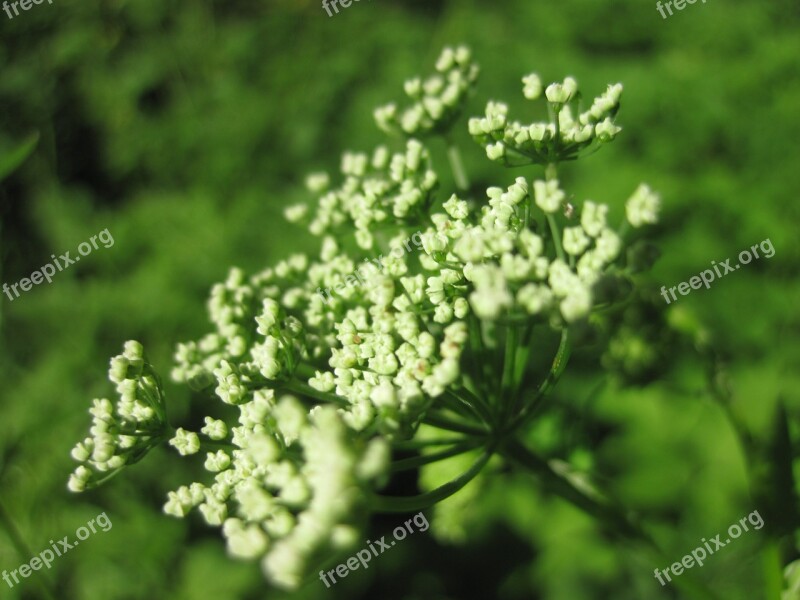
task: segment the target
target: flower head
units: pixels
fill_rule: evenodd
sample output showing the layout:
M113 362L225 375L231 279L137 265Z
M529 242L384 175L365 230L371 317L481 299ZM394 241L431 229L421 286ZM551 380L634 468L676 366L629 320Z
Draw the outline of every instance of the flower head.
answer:
M460 113L468 94L474 86L479 70L476 64L472 62L470 52L464 45L455 49L448 47L444 49L436 62L436 73L424 80L418 77L407 80L404 86L405 93L413 102L401 111L394 102L380 107L374 111L374 118L379 128L389 133L400 133L407 136L419 136L447 131Z
M200 432L167 424L162 386L138 343L130 341L111 363L108 377L116 384L119 401L94 400L90 435L71 452L79 465L67 484L75 492L92 487L164 442L205 469L203 477L168 493L163 512L179 518L196 511L208 525L220 527L230 556L259 561L268 580L287 588L297 587L312 566L357 541L370 510L392 501L378 494L392 472L429 459L425 454L392 463L392 446L420 441L419 432L436 427L463 435L469 449L489 446L499 432L513 432L524 418L532 367L517 354L518 332L530 347L546 348L536 336L548 329L561 330L564 341L577 322L588 321L609 272L622 273L624 239L607 224L607 205L569 200L556 175L556 165L614 137L621 85L610 86L585 113L577 112L578 83L570 77L543 90L552 119L526 125L510 120L506 103L489 102L484 117L469 120L469 132L491 159L507 165L548 164L545 178L510 177L478 194L471 191L438 195L439 180L427 145L412 136L395 152L383 145L370 152L344 152L338 175L311 174L305 184L317 203L296 205L285 211L288 221L305 225L320 242L315 255L294 254L252 275L233 267L224 281L213 286L207 304L211 327L204 337L177 345L172 380L186 384L204 402ZM374 113L382 129L411 136L445 132L453 123L478 73L467 48L445 48L431 77L409 79L403 89L412 102L406 109L387 104ZM635 226L655 222L659 198L643 185L627 203L628 220ZM534 102L542 96L542 81L532 73L523 79L523 95ZM562 350L541 383L553 384L564 365Z

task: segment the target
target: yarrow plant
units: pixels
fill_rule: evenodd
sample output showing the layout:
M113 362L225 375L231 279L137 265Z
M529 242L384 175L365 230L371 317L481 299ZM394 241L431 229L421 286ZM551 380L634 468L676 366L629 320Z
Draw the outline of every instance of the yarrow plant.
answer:
M165 389L138 341L127 341L122 354L112 359L109 374L119 398L94 400L90 433L71 453L79 463L68 484L76 492L93 488L144 457L153 447L165 443L190 460L202 460L209 476L169 492L164 512L182 518L196 508L209 525L220 527L232 557L260 560L267 578L282 587L297 588L315 568L357 545L370 512L411 512L428 507L458 492L478 475L493 455L535 472L556 492L633 536L639 532L627 515L573 485L519 442L520 435L545 402L567 366L575 330L597 312L624 301L634 269L625 253L627 232L656 223L660 198L643 184L634 191L626 206L627 221L617 229L609 224L609 206L589 200L573 204L558 177L558 164L582 157L614 139L622 86L614 83L583 112L577 82L572 78L544 87L536 73L522 78L524 97L547 107L549 120L527 124L509 120L507 105L489 101L484 117L469 119L469 132L491 161L531 170L474 194L450 135L476 82L478 71L467 48L444 49L432 77L407 80L404 90L413 103L402 110L394 103L375 110L378 127L406 139L395 151L384 145L369 153L344 153L339 176L317 173L306 182L317 202L288 207L287 219L304 226L321 241L317 258L298 254L250 276L235 268L212 289L208 306L213 332L177 347L171 378L237 409L236 418L224 418L204 403L205 426L196 432L168 422ZM393 497L379 493L394 472L418 468L467 452L476 458L465 472L418 496ZM458 190L443 194L431 151L422 137L444 137ZM336 284L361 265L365 285L349 287L326 301L316 291ZM421 252L391 252L419 230ZM534 367L544 355L551 367L542 373ZM379 249L385 257L380 270L371 260ZM351 235L356 249L344 250Z

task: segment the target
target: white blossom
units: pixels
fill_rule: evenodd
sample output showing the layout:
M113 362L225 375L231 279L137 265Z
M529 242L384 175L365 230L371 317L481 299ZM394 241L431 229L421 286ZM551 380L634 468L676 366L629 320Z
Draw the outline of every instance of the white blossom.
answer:
M660 207L660 198L645 184L641 184L627 201L626 206L626 215L628 220L633 226L637 228L647 224L655 224L658 220L658 214Z

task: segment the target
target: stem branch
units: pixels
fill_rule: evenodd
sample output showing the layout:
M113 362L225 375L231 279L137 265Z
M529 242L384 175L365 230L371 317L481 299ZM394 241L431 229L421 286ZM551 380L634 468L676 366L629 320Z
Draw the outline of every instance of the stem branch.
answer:
M453 175L457 188L461 191L468 191L470 186L468 178L466 174L458 147L448 137L446 140L448 146L447 153Z

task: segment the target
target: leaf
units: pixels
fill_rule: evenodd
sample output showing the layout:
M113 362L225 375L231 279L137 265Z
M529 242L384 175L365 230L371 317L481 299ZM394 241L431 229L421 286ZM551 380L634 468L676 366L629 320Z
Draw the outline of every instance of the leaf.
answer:
M24 141L9 153L0 156L0 182L4 179L19 167L29 156L33 151L38 143L40 137L38 132L34 132Z
M778 399L770 439L765 448L763 477L760 482L762 488L757 490L758 503L764 505L770 530L778 537L791 533L800 523L800 516L792 463L792 443L789 431L787 415L783 400Z

